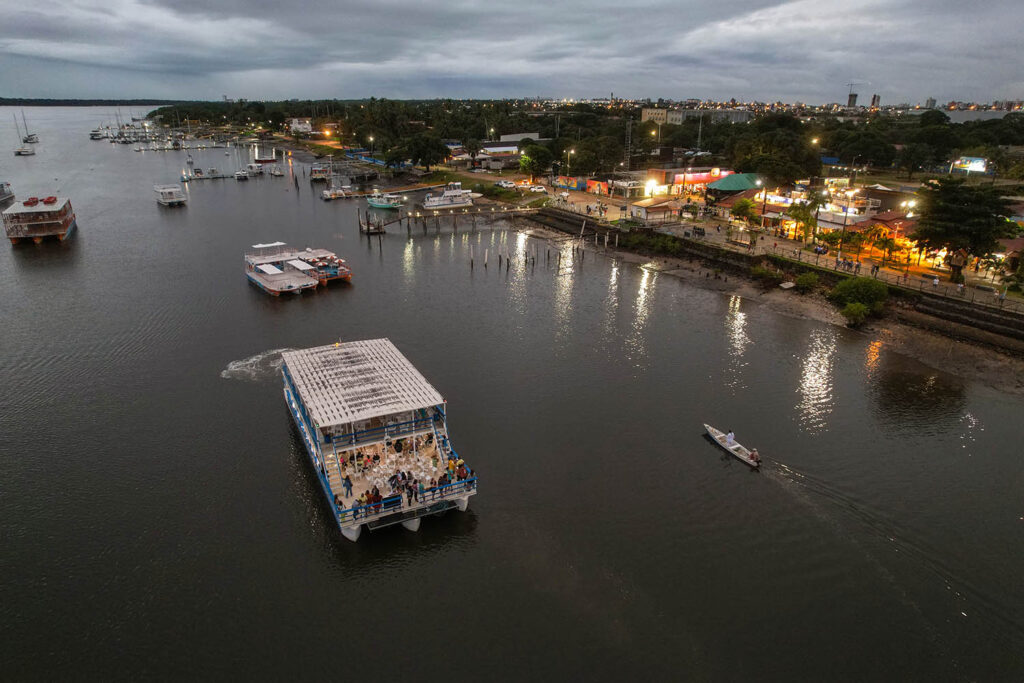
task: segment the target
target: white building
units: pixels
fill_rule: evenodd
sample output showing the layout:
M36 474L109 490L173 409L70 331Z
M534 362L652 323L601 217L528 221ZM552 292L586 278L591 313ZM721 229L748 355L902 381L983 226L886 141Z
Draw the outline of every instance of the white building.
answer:
M308 134L312 132L312 122L310 118L293 118L289 120L289 127L292 134L301 133Z

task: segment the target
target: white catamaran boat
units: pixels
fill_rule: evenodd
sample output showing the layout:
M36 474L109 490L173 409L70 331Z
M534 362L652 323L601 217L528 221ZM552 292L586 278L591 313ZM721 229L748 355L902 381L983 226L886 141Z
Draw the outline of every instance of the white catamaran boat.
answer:
M728 435L713 427L707 424L704 424L706 431L719 446L751 467L758 468L760 464L760 457L752 457L751 451L735 441L729 442Z
M169 184L167 185L154 185L154 190L157 194L157 202L162 205L167 206L173 206L184 205L187 201L187 197L180 186L175 184Z
M473 206L472 192L462 189L461 182L449 182L441 195L427 194L423 201L423 207L428 210L433 209L459 208Z

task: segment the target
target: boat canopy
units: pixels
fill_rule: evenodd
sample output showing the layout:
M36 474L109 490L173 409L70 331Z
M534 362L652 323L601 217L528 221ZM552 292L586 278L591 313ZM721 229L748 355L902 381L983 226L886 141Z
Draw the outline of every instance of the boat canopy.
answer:
M315 268L309 264L297 259L293 259L286 262L293 267L301 271L305 271L314 270Z
M316 425L322 429L347 425L374 417L392 415L443 405L444 399L387 338L341 343L282 353L286 370Z
M281 274L284 272L275 266L268 264L263 264L258 266L257 265L257 269L268 275L274 275Z
M252 248L258 249L274 247L285 246L286 243L282 242L272 242L274 243L260 244L252 245Z

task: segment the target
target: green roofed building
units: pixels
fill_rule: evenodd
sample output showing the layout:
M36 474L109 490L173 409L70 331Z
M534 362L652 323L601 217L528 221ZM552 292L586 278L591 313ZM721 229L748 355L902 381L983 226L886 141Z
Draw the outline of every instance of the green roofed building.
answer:
M760 178L757 174L749 173L736 173L727 176L708 185L708 189L724 193L741 192L759 187L758 182Z

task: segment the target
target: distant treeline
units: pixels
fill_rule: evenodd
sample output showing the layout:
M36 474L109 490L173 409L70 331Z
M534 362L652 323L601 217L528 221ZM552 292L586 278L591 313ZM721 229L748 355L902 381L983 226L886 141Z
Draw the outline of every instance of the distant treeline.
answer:
M140 106L151 105L166 106L176 104L180 100L134 99L123 99L119 100L103 99L53 99L43 98L39 99L33 98L0 98L0 106Z

